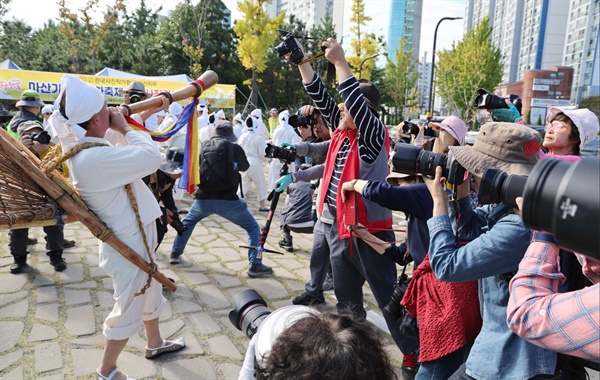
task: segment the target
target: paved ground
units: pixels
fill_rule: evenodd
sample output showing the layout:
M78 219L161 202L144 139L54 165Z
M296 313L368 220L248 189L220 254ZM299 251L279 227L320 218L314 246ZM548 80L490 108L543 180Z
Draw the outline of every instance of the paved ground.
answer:
M180 264L176 266L168 265L168 258L174 235L171 228L156 257L161 271L175 280L178 287L177 292L163 291L168 303L161 317L161 330L165 337L185 337L187 349L150 361L143 357L145 342L142 332L130 340L118 363L120 369L137 379L237 379L248 343L247 337L231 325L227 316L231 308L234 295L245 289L254 288L265 298L272 309L291 304L291 299L303 292L305 281L311 276L308 269L312 235L294 235L295 252L282 255L265 254L264 263L273 267L275 274L272 278L252 279L245 274L248 264L246 250L237 247L247 243L245 232L240 228L219 217L209 217L197 226ZM113 306L111 280L98 265L97 239L80 223L65 226L65 238L77 240L77 247L65 251L64 255L69 267L62 273L55 272L49 263L42 242L30 247L28 260L31 270L15 276L8 271L13 258L8 251L8 231L0 231L0 243L3 252L0 264L0 379L92 379L103 349L102 322ZM371 321L384 328L383 319L369 290L365 287L366 308ZM278 249L277 242L280 237L277 213L269 235L267 248ZM267 213L258 213L254 193L248 194L250 208L260 225L264 225ZM398 368L401 362L401 354L388 334L387 350ZM334 310L335 298L331 291L326 294L325 309ZM42 228L30 229L30 236L44 242Z

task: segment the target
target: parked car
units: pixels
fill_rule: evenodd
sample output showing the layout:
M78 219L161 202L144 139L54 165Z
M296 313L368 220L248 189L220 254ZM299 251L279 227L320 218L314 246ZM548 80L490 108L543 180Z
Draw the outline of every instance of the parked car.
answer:
M584 145L580 152L581 156L598 156L598 155L600 148L600 136L597 135L592 141L590 141Z
M464 145L472 145L474 144L477 137L479 131L470 131L466 133L464 140Z

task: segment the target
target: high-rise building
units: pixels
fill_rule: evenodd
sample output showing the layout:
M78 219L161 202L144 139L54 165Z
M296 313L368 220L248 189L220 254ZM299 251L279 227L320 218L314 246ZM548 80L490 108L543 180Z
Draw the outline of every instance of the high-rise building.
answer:
M334 0L274 0L269 4L264 4L265 10L271 17L275 17L284 11L288 15L294 15L297 19L301 20L305 23L308 30L321 25L323 19L327 14L332 18L333 10L333 4Z
M563 60L563 65L574 68L573 85L571 92L572 99L575 104L588 97L600 95L600 78L599 73L600 69L598 64L599 46L600 6L600 1L596 0L571 0L568 15L566 35L567 37L564 45Z
M494 12L496 0L466 0L465 5L464 34L468 31L476 26L486 17L490 18L491 25L494 25Z
M504 69L501 83L511 83L517 81L517 73L519 64L524 3L523 1L501 0L497 0L495 5L494 12L491 19L494 25L491 38L494 45L499 48L504 60Z

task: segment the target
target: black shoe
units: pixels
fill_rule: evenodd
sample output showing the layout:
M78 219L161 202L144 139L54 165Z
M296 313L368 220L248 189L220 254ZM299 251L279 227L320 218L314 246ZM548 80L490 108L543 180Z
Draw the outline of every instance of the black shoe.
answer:
M323 291L327 291L335 289L334 288L334 280L332 276L328 273L325 280L323 284Z
M11 273L14 274L22 273L24 271L28 268L28 265L25 260L16 261L11 265L10 270Z
M256 277L266 277L271 276L273 272L272 268L261 263L262 264L251 264L251 265L247 272L248 276L255 278Z
M180 257L181 256L180 254L175 252L171 252L170 257L169 263L172 264L179 264L181 260Z
M72 248L76 246L76 242L73 240L68 240L64 239L63 242L63 249L65 249ZM49 250L50 250L49 244L47 242L46 244L46 249Z
M33 245L37 244L38 240L35 238L28 238L27 241L27 245Z
M325 301L324 297L322 294L317 296L312 296L305 292L301 295L296 297L291 301L295 305L303 305L308 306L310 305L324 303Z
M58 255L54 255L50 256L50 263L54 268L56 271L60 272L66 269L67 267L66 261L62 258L62 254Z
M282 248L289 252L293 252L294 251L292 239L291 237L288 239L284 237L283 239L278 242L278 245Z

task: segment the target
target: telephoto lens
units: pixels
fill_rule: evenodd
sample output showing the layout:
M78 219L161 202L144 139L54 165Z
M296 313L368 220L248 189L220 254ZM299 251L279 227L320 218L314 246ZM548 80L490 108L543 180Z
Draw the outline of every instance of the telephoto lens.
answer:
M398 277L396 282L394 285L393 292L391 297L387 304L384 306L383 311L388 313L396 320L400 319L401 314L400 314L402 306L401 307L400 303L408 287L409 280L407 275L403 273L402 275Z
M436 153L425 150L419 147L403 143L398 143L394 146L396 152L392 158L393 170L395 172L413 175L420 174L431 178L435 177L435 171L438 165L442 167L442 175L450 184L458 185L464 182L466 170L452 157L441 153Z
M481 109L491 109L508 108L504 98L498 96L482 88L478 89L479 94L475 100L475 107Z
M531 229L552 233L558 245L566 249L589 256L595 259L600 259L600 159L596 157L586 157L575 163L570 163L562 160L547 158L539 162L534 168L527 179L523 193L523 201L522 218L525 226Z
M271 310L267 307L264 299L253 289L247 289L235 295L234 300L234 309L229 312L229 319L233 326L245 333L248 338L251 339L257 331L259 327L271 312Z
M515 201L516 198L522 196L527 178L526 176L516 175L509 175L498 168L494 167L487 167L484 172L478 191L478 199L480 204L495 204L502 203L512 208L518 207Z
M267 143L265 150L265 157L270 158L275 158L288 163L288 164L294 162L296 158L296 150L292 148L287 149L284 147L280 147Z

